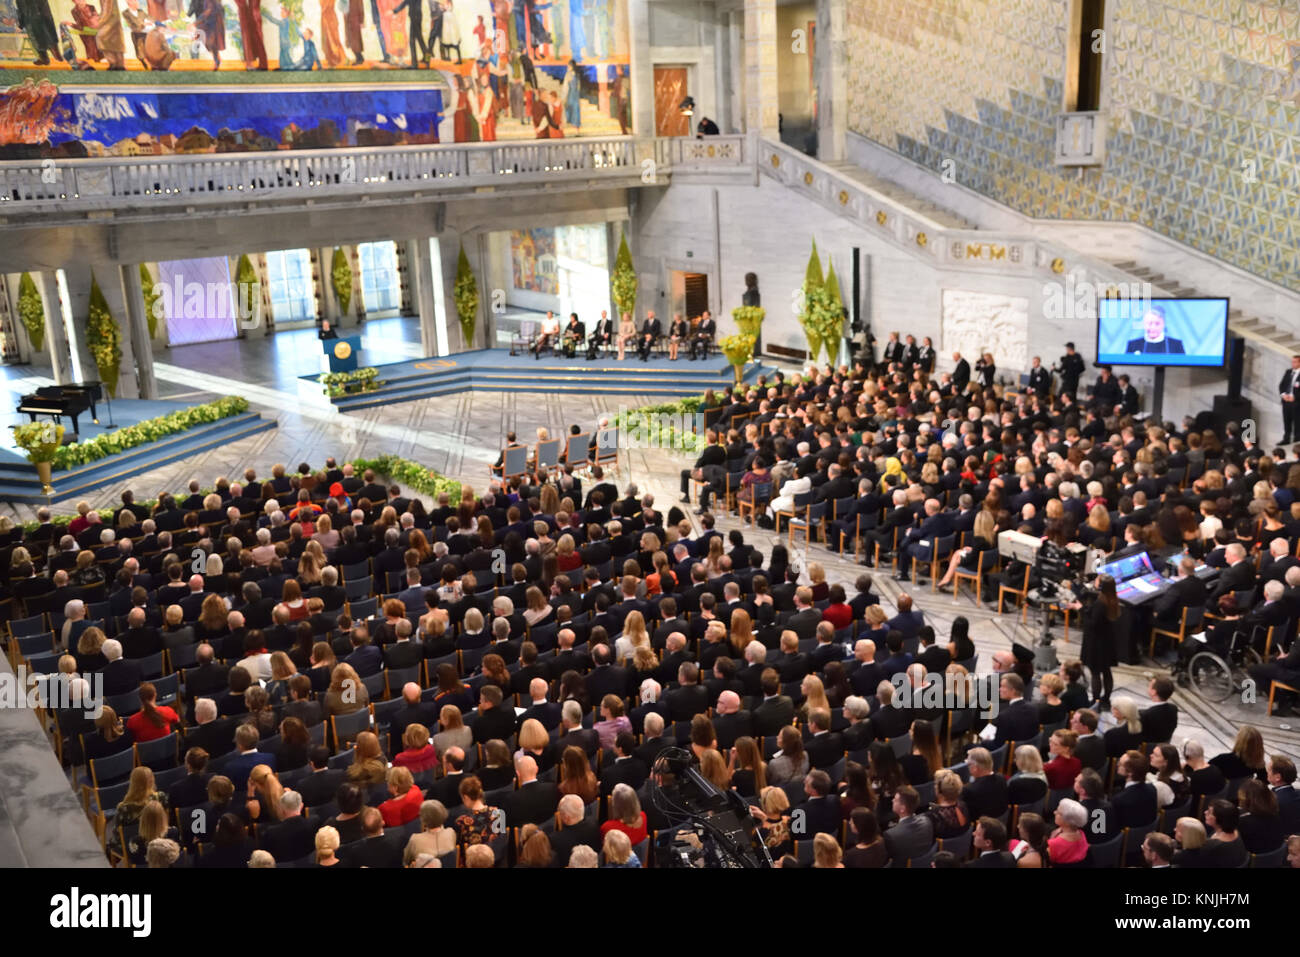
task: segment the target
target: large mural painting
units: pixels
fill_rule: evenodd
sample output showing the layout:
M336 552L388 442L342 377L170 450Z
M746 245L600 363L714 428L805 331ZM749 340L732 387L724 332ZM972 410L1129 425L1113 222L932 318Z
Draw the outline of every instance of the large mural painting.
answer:
M7 0L0 4L0 159L451 143L630 133L629 41L625 0L283 0Z

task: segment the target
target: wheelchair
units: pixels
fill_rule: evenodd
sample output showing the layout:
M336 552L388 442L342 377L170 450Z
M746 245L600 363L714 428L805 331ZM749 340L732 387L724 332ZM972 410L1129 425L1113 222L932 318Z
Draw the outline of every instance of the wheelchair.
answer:
M1208 701L1223 702L1235 693L1243 692L1252 680L1247 669L1264 662L1255 645L1262 641L1264 636L1259 627L1248 632L1240 629L1233 632L1226 655L1208 645L1185 660L1180 658L1173 667L1172 675L1179 684L1192 686Z

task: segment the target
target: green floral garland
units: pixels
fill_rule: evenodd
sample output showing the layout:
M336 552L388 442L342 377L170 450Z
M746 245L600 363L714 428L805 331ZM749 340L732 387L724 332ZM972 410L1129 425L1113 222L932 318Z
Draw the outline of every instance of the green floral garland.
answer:
M611 425L625 435L635 429L644 434L650 431L648 415L673 415L692 416L699 412L704 398L691 396L673 402L652 404L625 411L614 418ZM674 426L659 423L655 434L650 437L658 448L683 453L697 454L704 446L706 436L690 431L683 432Z
M351 463L358 474L370 469L379 476L385 476L418 493L435 497L444 492L458 499L462 490L462 483L444 476L413 461L392 455L382 455L375 459L369 460L356 460Z
M623 233L611 278L611 287L614 300L620 316L624 313L633 314L635 309L638 287L638 282L625 233Z
M454 299L466 347L471 347L473 343L480 297L477 282L462 244L459 251L456 279L454 285Z
M104 386L111 397L116 397L122 356L121 345L121 331L110 311L106 299L92 273L87 330L87 344Z
M45 318L43 301L34 280L29 273L24 272L21 277L19 288L18 309L21 320L27 332L34 351L39 351L43 348L45 327Z
M336 247L333 254L331 266L331 275L333 290L339 302L341 314L347 316L353 288L353 281L352 270L346 254L341 247Z
M318 381L324 386L324 392L328 397L333 398L349 394L376 391L382 382L377 379L378 371L377 367L362 367L350 372L332 372L321 375Z
M157 289L147 264L141 263L139 267L143 298L145 306L145 312L150 338L155 338L157 334L157 322L159 318L159 307L158 302L161 296Z
M183 432L197 425L210 423L246 412L248 408L248 399L238 396L228 396L216 401L183 409L102 434L90 440L60 447L53 457L55 471L80 466L177 433Z

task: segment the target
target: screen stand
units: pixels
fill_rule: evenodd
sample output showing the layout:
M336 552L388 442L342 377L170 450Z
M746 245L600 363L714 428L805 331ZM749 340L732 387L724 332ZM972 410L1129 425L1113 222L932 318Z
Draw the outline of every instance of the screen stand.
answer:
M1151 409L1150 420L1158 424L1163 424L1162 410L1166 368L1158 365L1154 370L1155 375Z

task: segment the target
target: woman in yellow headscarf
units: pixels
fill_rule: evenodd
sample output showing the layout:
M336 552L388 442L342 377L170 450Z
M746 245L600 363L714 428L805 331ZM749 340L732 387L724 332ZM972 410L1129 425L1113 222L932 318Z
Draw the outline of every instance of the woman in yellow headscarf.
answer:
M880 490L883 494L889 490L888 476L898 476L901 482L904 476L900 460L895 457L889 457L886 461L885 472L880 481Z

